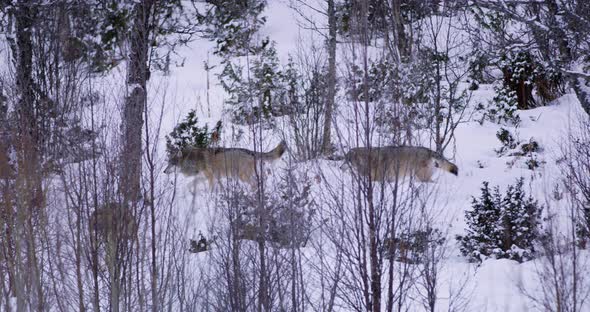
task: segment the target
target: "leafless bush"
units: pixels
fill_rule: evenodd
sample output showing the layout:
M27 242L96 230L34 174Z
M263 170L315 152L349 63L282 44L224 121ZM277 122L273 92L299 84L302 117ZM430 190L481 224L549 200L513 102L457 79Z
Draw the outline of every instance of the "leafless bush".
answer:
M571 199L576 211L576 233L580 244L584 249L590 237L590 175L587 174L590 172L590 121L583 116L580 121L574 124L579 126L579 130L572 130L568 138L569 145L562 148L563 161L561 166L565 172L564 183L567 190L571 195Z
M542 256L535 267L536 285L527 285L523 282L519 286L522 292L539 308L546 311L585 311L588 307L587 299L590 295L590 282L585 273L590 267L589 258L585 250L588 237L588 208L587 204L590 197L590 179L587 173L590 168L590 123L584 114L567 133L567 138L561 148L561 155L559 163L563 173L563 184L567 192L566 196L557 196L555 205L560 208L554 211L549 210L545 233L540 240ZM560 217L565 217L565 222L560 222ZM548 203L548 210L552 205Z
M219 195L217 202L222 217L215 226L217 239L210 253L212 267L207 274L207 289L204 290L203 303L217 311L245 311L254 309L302 311L306 309L306 286L301 259L301 248L305 247L311 234L312 225L311 217L315 211L314 202L309 191L309 183L306 177L293 171L293 167L289 167L278 176L265 178L261 203L258 195L261 190L253 191L229 181Z
M522 293L530 299L532 303L540 309L546 311L573 311L585 311L587 307L587 300L590 293L589 282L584 273L589 267L588 257L578 249L572 237L575 237L573 223L567 226L568 233L560 232L559 228L554 220L550 219L546 227L547 231L541 242L541 251L544 255L536 261L534 271L534 285L527 284L526 281L520 281L518 286Z
M313 45L308 51L300 45L296 59L292 62L289 68L298 79L294 80L290 86L288 99L293 107L298 107L297 112L289 116L289 126L294 140L295 154L299 160L305 160L314 159L322 153L323 133L325 109L327 98L326 90L327 86L327 76L325 75L326 63L323 56L322 50Z

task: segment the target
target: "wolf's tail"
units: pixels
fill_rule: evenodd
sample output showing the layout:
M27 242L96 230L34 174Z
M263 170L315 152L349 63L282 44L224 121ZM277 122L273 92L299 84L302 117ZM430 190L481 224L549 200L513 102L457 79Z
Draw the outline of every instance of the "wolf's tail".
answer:
M449 172L454 175L458 176L458 167L453 163L446 159L440 155L435 155L433 156L436 161L438 165L441 169Z
M261 159L266 160L273 160L278 159L283 155L287 148L286 142L283 139L274 149L268 152L263 153L259 154L261 155Z

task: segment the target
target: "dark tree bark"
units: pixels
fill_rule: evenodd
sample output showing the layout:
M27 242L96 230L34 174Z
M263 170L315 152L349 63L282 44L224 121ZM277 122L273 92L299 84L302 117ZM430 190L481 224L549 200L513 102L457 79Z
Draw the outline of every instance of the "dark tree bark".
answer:
M395 46L396 52L394 55L394 59L399 62L406 61L410 56L410 43L405 32L403 20L401 13L401 0L392 0L391 5L391 22L393 37L393 43Z
M331 130L332 118L335 100L336 88L336 46L337 40L335 8L334 0L327 0L328 8L328 26L329 30L328 39L328 87L324 121L324 127L322 145L322 152L327 155L332 153L331 134Z
M381 295L382 291L381 286L381 263L378 249L379 239L378 218L373 194L374 188L373 177L369 176L362 187L366 188L362 192L366 193L366 201L368 210L367 223L368 227L369 245L370 286L370 300L367 304L367 308L374 312L381 312ZM371 139L372 135L371 126L372 118L369 107L370 103L369 89L370 83L368 74L369 70L368 59L369 32L368 17L368 0L362 0L360 7L361 14L360 29L360 35L362 39L363 49L363 63L364 75L363 80L364 116L365 120L364 122L366 126L363 133L365 141L370 153L371 147ZM368 157L367 162L368 167L371 168L372 157Z
M20 241L20 248L16 248L17 257L15 265L20 266L24 275L20 281L21 285L16 287L17 302L19 309L28 307L32 309L44 310L44 299L37 260L34 221L39 216L44 205L44 193L42 188L41 161L40 149L42 144L37 117L33 80L33 56L32 29L37 15L36 6L31 4L27 1L20 1L16 6L14 15L15 21L16 48L14 54L16 73L16 86L18 94L17 109L17 120L18 126L15 143L18 172L16 182L18 193L16 200L17 204L15 234L19 236L14 238ZM24 254L18 255L23 250Z
M147 100L146 87L149 76L148 54L149 50L150 24L156 0L143 0L135 5L133 21L133 26L131 32L128 66L127 83L129 94L125 99L122 122L123 134L123 148L121 160L122 169L120 173L121 192L126 202L137 202L141 196L140 191L142 144L143 111Z
M130 37L130 49L128 57L128 66L127 81L128 95L125 99L123 111L122 126L123 136L122 140L123 148L120 160L121 164L120 177L120 192L125 204L118 209L129 209L133 212L141 198L140 187L141 183L142 135L144 110L147 102L147 82L149 78L149 61L148 56L150 49L150 38L153 28L153 20L155 16L156 0L143 0L135 4L133 12L133 22ZM121 282L119 271L112 267L112 272L115 276L111 288L111 307L114 312L118 311ZM156 267L152 267L151 277L152 311L159 311L157 277ZM125 252L126 248L119 248L116 252ZM127 212L120 211L121 216Z
M514 1L519 7L535 14L534 18L524 16L513 7L507 6L502 2L487 0L477 0L473 2L476 6L501 13L512 20L526 25L533 38L532 42L516 41L511 44L533 44L538 49L544 60L548 62L562 72L573 89L585 112L590 116L590 89L589 85L590 75L587 71L588 65L587 55L590 48L587 43L590 29L590 6L587 1L579 0L560 1L548 0L531 3ZM575 67L580 64L581 70ZM520 36L524 39L529 36Z
M570 75L570 79L572 87L582 107L586 113L590 116L590 78L586 77L582 77L578 75Z

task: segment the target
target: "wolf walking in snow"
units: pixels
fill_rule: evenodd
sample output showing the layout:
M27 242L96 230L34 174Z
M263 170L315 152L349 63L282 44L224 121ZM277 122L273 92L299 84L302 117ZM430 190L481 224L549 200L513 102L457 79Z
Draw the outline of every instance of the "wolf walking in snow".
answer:
M203 173L207 179L212 189L215 181L222 177L228 177L239 178L241 181L255 185L255 170L257 161L271 162L280 158L286 150L286 143L282 140L274 149L268 152L257 152L242 148L187 148L180 150L169 158L167 168L163 171L167 174L173 172L177 166L184 175L191 176Z
M129 208L125 205L115 202L111 202L96 209L91 215L89 219L89 228L92 240L98 237L99 241L95 243L105 242L112 243L123 240L136 241L138 240L138 225L136 219Z
M344 169L348 166L352 167L361 176L367 177L370 176L373 181L386 181L391 182L405 177L414 176L421 182L432 182L432 176L434 172L434 168L439 168L458 176L458 167L440 154L425 147L403 146L386 146L384 147L373 147L369 150L367 147L352 148L345 156L345 160L341 168Z

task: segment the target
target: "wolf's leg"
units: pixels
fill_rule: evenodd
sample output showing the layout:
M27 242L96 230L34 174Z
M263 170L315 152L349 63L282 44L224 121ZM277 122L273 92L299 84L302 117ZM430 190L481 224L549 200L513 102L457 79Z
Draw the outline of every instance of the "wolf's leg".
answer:
M215 185L214 184L215 179L213 173L208 171L205 171L204 173L208 181L209 185L211 191L213 191Z
M250 185L252 189L252 190L256 190L257 184L257 180L255 174L256 173L252 170L244 170L240 172L239 177L241 181Z
M249 182L248 182L254 192L256 190L258 185L257 180L257 179L253 177L249 179Z
M420 168L416 171L416 177L417 177L419 181L428 183L433 182L432 178L433 172L433 168L432 170L431 164L424 164L426 165Z

